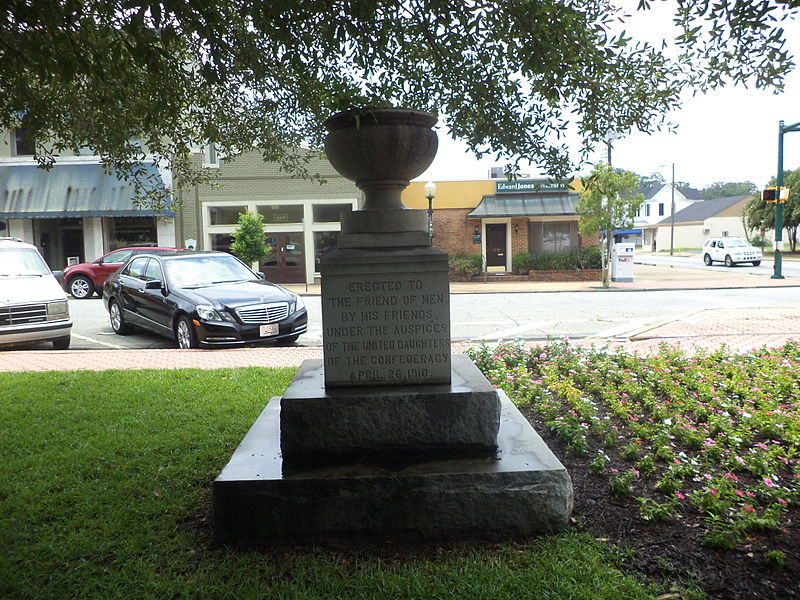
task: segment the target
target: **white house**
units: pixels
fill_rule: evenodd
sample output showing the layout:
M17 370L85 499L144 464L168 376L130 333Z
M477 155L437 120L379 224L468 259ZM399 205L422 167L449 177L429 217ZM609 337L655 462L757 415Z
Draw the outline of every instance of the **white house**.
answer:
M638 191L644 195L644 202L636 214L634 221L634 230L641 230L640 235L628 240L641 245L643 249L655 250L652 226L672 216L673 204L676 215L680 211L702 200L697 189L686 186L674 186L674 196L672 183L666 183L642 188Z

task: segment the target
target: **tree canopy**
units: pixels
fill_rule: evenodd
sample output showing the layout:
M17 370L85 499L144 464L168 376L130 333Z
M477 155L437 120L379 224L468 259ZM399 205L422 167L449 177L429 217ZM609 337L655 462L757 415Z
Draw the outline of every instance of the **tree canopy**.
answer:
M759 191L757 187L753 182L748 181L744 182L716 182L705 187L699 192L703 200L707 200L719 198L731 197L741 195L755 194Z
M747 2L716 0L677 3L675 17L683 32L675 41L677 57L635 39L617 26L627 18L610 0L523 0L462 2L455 0L270 0L161 0L9 0L0 11L0 127L25 129L37 142L37 159L45 166L56 156L88 148L119 172L129 173L147 153L170 164L178 181L189 185L210 175L192 166L189 150L211 140L222 154L232 155L255 147L267 158L300 175L308 175L305 154L294 151L299 147L319 148L324 135L322 121L335 110L384 105L406 106L433 112L478 156L490 152L513 167L520 159L532 160L554 176L565 176L575 165L563 137L570 127L584 139L583 154L608 132L652 131L664 125L664 114L677 104L685 86L706 89L729 82L779 86L795 64L785 50L782 20L795 17L800 0ZM650 8L651 0L639 0L639 10Z
M603 264L603 287L609 287L609 270L614 230L629 228L633 223L636 212L645 200L643 194L637 192L640 186L639 176L629 171L614 168L604 163L597 163L590 174L583 181L584 189L580 194L576 209L579 219L579 230L582 235L594 235L600 232L605 232L606 242Z

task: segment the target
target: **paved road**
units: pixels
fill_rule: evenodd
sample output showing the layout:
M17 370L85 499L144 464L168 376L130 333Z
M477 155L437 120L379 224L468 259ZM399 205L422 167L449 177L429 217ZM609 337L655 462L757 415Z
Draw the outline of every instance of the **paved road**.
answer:
M552 337L605 339L625 337L644 328L691 315L707 309L734 309L746 317L756 309L800 306L800 293L796 287L780 288L703 289L687 290L633 291L607 293L587 291L571 291L526 293L455 294L451 296L452 337L453 341L511 339L542 340ZM170 340L142 331L126 336L118 336L111 330L106 312L100 299L69 300L74 323L72 349L97 349L174 348ZM298 340L299 346L317 346L321 344L321 313L319 296L306 296L305 301L309 314L309 331Z
M737 274L747 274L762 275L770 278L774 272L774 264L772 260L764 259L759 267L754 267L750 263L738 265L730 268L721 263L714 263L709 267L704 265L700 253L690 256L670 256L666 254L644 254L634 258L634 264L647 264L659 266L675 267L684 269L703 270L710 272L724 272L731 271ZM800 261L794 260L782 260L781 272L784 277L800 277Z

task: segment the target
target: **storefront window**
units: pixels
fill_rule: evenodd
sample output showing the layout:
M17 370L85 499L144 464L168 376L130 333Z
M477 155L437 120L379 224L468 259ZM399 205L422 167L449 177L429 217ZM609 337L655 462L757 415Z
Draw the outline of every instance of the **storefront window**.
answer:
M303 223L303 205L271 205L269 206L259 206L258 211L264 218L264 223L271 224L298 223Z
M564 253L571 250L571 223L543 223L542 248L542 253Z
M352 204L319 204L317 205L313 205L313 220L318 223L335 222L340 222L340 212L352 212Z
M337 244L338 232L314 232L315 272L320 272L320 258L329 252L337 248Z
M231 235L227 234L213 234L210 236L211 240L211 249L217 251L230 252L230 247L233 241Z
M155 217L113 217L107 219L108 225L108 250L114 250L125 247L132 246L157 246L157 237Z
M529 237L529 251L534 254L557 253L564 253L578 247L579 242L577 222L568 221L564 222L530 222Z
M234 225L238 224L240 214L247 212L247 206L210 206L209 209L210 225Z

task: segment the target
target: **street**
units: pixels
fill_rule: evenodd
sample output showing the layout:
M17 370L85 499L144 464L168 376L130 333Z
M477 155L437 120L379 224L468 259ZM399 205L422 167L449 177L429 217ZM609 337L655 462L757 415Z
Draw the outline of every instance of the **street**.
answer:
M769 259L763 259L759 267L755 267L749 263L744 263L730 268L719 262L715 262L710 266L704 265L700 251L690 256L681 256L662 253L637 255L634 260L634 264L646 264L691 269L715 271L730 271L767 276L772 276L775 264ZM786 277L800 277L800 261L783 259L781 269L781 274Z
M642 328L710 308L740 308L745 315L748 308L781 307L798 306L798 288L778 288L705 289L654 291L564 292L466 294L451 294L451 314L452 336L453 341L512 339L543 340L549 337L590 338L602 339L626 336ZM99 297L86 300L69 299L70 309L74 323L71 349L86 349L174 348L173 341L140 330L124 337L114 334L108 322L108 316ZM321 313L319 296L304 296L309 316L309 331L298 340L297 346L321 346Z

